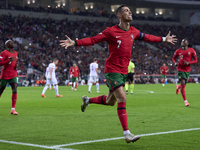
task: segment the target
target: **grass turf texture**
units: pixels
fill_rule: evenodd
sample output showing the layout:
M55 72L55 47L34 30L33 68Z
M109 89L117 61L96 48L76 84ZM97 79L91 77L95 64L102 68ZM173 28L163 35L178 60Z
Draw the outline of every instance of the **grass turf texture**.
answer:
M0 140L4 140L43 145L51 146L56 145L78 142L118 137L122 137L123 135L122 129L117 114L117 104L114 107L91 104L84 113L81 112L80 107L82 102L80 97L85 94L92 98L101 95L107 95L109 89L104 85L100 85L100 93L96 93L96 87L92 86L92 93L88 93L88 86L78 86L78 91L71 91L71 87L63 86L59 88L59 93L64 96L61 98L56 98L54 90L47 90L46 95L47 99L40 97L43 87L18 87L18 98L16 110L20 115L16 116L10 114L11 100L11 89L7 87L0 99ZM175 84L168 84L164 87L160 84L156 85L135 85L134 94L127 95L127 106L128 122L130 131L137 135L143 134L195 128L200 128L200 100L199 102L200 95L199 88L200 84L187 84L186 89L186 95L190 105L189 107L185 107L181 94L177 95L175 93ZM196 131L191 131L168 134L147 136L142 138L138 141L136 143L126 144L124 139L110 141L69 146L60 148L67 148L83 150L120 150L124 149L129 150L135 149L140 150L167 150L171 149L176 150L200 150L200 130ZM0 143L0 150L19 150L23 149L30 150L41 150L44 148L41 148L4 143Z

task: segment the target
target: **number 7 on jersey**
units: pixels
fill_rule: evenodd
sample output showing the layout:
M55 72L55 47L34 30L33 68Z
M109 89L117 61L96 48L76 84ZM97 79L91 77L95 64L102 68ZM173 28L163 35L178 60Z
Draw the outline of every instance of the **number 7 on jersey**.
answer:
M121 40L117 40L118 45L117 48L119 48L121 44Z

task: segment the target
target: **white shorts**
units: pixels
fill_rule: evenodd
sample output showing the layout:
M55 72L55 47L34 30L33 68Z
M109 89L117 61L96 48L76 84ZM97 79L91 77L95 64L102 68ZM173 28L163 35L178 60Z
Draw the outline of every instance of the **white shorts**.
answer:
M52 80L48 79L47 80L46 84L48 85L53 84L53 85L58 84L57 79L56 78L52 78Z
M90 82L91 82L95 83L99 81L100 80L96 77L98 76L90 76L89 81Z

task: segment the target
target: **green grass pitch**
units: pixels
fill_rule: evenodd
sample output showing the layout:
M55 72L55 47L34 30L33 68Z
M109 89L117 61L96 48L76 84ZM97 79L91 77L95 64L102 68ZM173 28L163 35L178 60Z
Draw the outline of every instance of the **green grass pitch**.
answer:
M152 135L146 136L142 136L140 140L134 143L128 144L122 139L94 142L86 142L84 145L79 142L123 137L122 129L117 114L117 105L113 106L114 107L92 104L89 105L84 113L80 110L81 102L81 95L87 95L90 97L95 97L101 95L107 95L109 89L104 85L100 86L100 93L96 93L96 87L92 86L92 93L88 93L88 86L79 86L77 91L71 91L69 86L59 86L59 93L64 97L56 99L54 90L47 90L46 95L47 99L40 97L43 87L18 87L18 98L16 108L19 115L15 116L10 114L11 102L11 89L7 87L0 99L0 150L38 150L53 149L67 150L71 149L82 150L199 150L200 148L200 84L187 84L186 89L186 94L190 107L185 107L181 94L175 95L175 84L168 84L162 88L162 84L152 85L135 85L134 91L133 95L127 95L127 106L128 122L130 131L137 135L153 133ZM167 131L174 131L188 129L199 128L199 129L190 131L179 131L175 133L170 133ZM75 143L74 145L66 145L59 147L52 147L52 146ZM20 142L22 143L7 143L2 140ZM154 133L167 132L162 134L156 135Z

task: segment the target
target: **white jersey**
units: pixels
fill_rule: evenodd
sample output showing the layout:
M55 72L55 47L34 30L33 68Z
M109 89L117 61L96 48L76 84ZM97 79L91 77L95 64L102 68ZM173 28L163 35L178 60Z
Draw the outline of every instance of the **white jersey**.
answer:
M47 78L49 71L50 73L49 67L47 67L46 70L45 77Z
M56 67L54 63L50 63L48 67L47 67L49 71L48 70L47 77L48 78L50 78L50 70L53 69L52 74L52 79L56 78L55 73Z
M90 64L90 77L93 76L97 77L95 76L97 76L96 68L98 68L98 64L94 62Z

